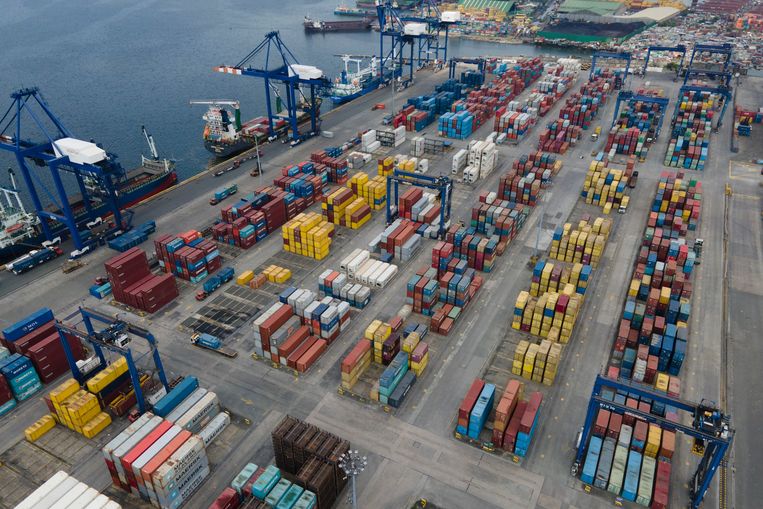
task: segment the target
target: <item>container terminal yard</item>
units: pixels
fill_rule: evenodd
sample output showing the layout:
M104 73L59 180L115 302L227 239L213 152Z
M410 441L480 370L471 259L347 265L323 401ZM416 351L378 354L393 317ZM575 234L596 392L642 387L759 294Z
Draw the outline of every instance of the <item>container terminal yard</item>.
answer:
M313 137L291 148L277 143L267 146L258 175L256 158L217 178L212 170L133 207L135 224L155 223L155 232L99 248L80 259L83 266L65 274L55 259L20 275L0 273L0 309L7 352L51 334L69 357L62 376L47 379L36 349L1 360L9 398L20 400L0 418L0 506L41 507L60 491L62 507L88 507L100 492L122 507L352 507L339 465L353 449L366 460L355 489L359 507L405 507L488 508L698 507L754 507L763 493L748 477L757 470L759 402L748 398L762 387L758 371L763 255L761 241L759 104L763 80L749 76L735 82L721 126L719 98L687 89L669 73L627 74L610 54L597 62L524 58L483 62L491 89L510 90L511 100L490 101L474 64L454 62L454 81L445 70L422 70L405 90L379 89L323 116L321 129L332 137ZM214 221L248 204L239 199L278 180L290 188L308 212L330 221L309 231L307 215L263 231L270 209L246 223ZM423 97L454 88L459 77L471 100L491 109L460 109L458 100L427 117ZM300 195L303 184L283 179L310 173L303 161L325 162L331 182ZM209 272L232 266L235 275L213 284L195 268L200 259L179 257L186 245L198 246ZM368 300L352 301L338 290L340 278L373 287ZM104 405L105 392L115 383L140 388ZM129 286L139 280L165 290L132 296ZM383 195L411 225L386 217ZM353 183L362 203L340 206ZM379 178L376 190L364 188L359 173ZM696 136L709 138L709 150L694 152ZM354 138L359 142L342 152L326 149ZM469 142L490 139L480 155ZM442 217L447 241L434 239ZM390 113L403 124L382 125ZM361 267L384 268L372 278ZM397 201L387 193L401 182ZM464 116L484 113L479 124ZM541 100L543 86L554 90Z

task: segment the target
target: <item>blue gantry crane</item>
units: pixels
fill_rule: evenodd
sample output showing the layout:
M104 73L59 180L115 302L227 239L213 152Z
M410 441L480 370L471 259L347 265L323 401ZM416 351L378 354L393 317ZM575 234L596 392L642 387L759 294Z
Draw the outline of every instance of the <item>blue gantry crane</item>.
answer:
M124 356L126 360L133 388L140 413L144 413L146 409L146 404L140 384L140 377L136 365L136 360L129 345L131 339L130 335L145 339L148 344L159 379L166 391L170 390L158 349L155 337L146 329L88 308L79 308L78 312L66 318L71 319L79 313L87 331L82 331L59 322L56 325L65 354L74 378L82 385L88 377L80 371L65 336L70 335L90 343L100 361L100 369L93 372L99 371L107 366L103 351L105 349ZM93 321L107 324L105 328L98 330L93 326Z
M132 214L120 210L116 188L119 181L125 177L125 171L117 161L115 155L108 153L94 143L76 139L51 110L37 87L19 89L11 94L12 103L0 119L0 149L14 154L43 232L48 241L54 241L66 228L72 238L78 254L86 252L107 236L117 231L129 229ZM104 229L98 237L91 236L89 226L101 223L100 215L94 212L92 205L97 202L105 203L109 214L114 217L113 226ZM63 179L66 174L74 176L81 196L82 210L75 210L70 203L71 199ZM34 166L46 168L55 189L52 193L41 178ZM40 195L40 190L46 194L51 206L47 208ZM35 135L44 139L33 141L29 137Z
M593 55L589 79L592 79L595 73L597 60L605 59L620 60L625 60L625 72L623 78L623 85L627 79L629 73L631 61L631 53L627 52L619 52L597 51Z
M621 379L615 380L599 374L595 380L572 470L573 477L580 471L588 442L597 413L600 408L622 414L630 414L649 423L657 424L663 429L678 431L694 438L693 452L701 455L701 459L689 485L690 507L696 509L700 506L715 473L733 441L734 431L730 426L730 416L723 413L712 403L706 402L696 403L673 397L644 385ZM616 402L614 398L615 394L631 395L670 407L689 414L691 418L691 424L687 425Z
M271 91L279 98L278 85L285 86L287 115L293 144L298 143L320 132L319 94L325 88L330 87L330 82L318 68L299 64L298 60L282 40L278 31L270 31L261 43L234 66L223 65L215 68L215 72L256 77L264 79L267 111L270 135L275 136L274 126L277 116L273 112ZM299 133L298 114L300 107L298 95L307 101L306 110L310 116L310 131L303 134ZM307 100L301 90L302 86L309 87L310 94ZM259 58L264 59L261 67L257 67L255 61Z
M398 216L398 209L399 187L401 185L421 187L437 191L440 204L440 219L438 233L438 237L444 240L447 228L446 223L450 220L451 210L452 191L453 187L451 178L447 176L431 176L403 171L396 168L392 175L387 176L387 188L386 219L389 226Z
M731 65L732 61L733 46L729 43L719 44L706 44L700 43L694 45L688 66L685 72L683 85L685 85L690 78L701 76L706 76L712 79L719 78L725 87L729 87L732 75L729 69ZM707 66L698 66L695 62L695 58L713 59L714 55L716 62L702 62Z
M449 21L443 18L442 13L434 0L422 0L419 10L419 14L412 16L402 16L400 19L404 22L425 23L427 26L427 37L417 37L418 55L419 65L422 62L429 62L433 57L443 62L447 62L447 55L449 32L450 27L457 23L454 21ZM440 38L444 34L444 44L440 45Z
M659 114L655 128L654 135L654 140L659 136L666 109L669 103L669 99L665 98L648 95L643 95L635 94L631 91L620 91L617 96L614 114L613 116L612 127L617 123L621 103L626 102L630 105L637 102L641 102L649 104L656 104L659 108Z
M677 73L683 68L683 65L686 54L686 47L680 44L675 46L658 46L660 45L651 46L651 45L647 47L647 53L642 71L642 75L646 74L649 61L652 53L666 51L677 53L681 53L681 58L680 62L678 66Z

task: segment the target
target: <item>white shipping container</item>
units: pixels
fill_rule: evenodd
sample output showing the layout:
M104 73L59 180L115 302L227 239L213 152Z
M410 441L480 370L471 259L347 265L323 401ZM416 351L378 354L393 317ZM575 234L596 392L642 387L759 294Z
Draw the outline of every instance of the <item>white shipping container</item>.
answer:
M356 248L347 256L340 262L340 269L342 272L346 272L349 263L356 257L361 253L362 249Z
M216 416L200 431L199 436L203 441L205 447L209 446L227 427L231 421L230 415L226 412L221 412ZM284 357L283 361L284 365L286 361Z
M68 509L81 509L86 507L98 497L99 493L97 490L91 487L87 487L85 491L68 506Z
M349 263L347 265L347 272L350 277L353 278L356 272L364 263L368 261L370 257L370 253L366 250L361 250L359 254Z
M427 173L429 168L429 160L425 158L423 158L418 162L417 169L419 173Z
M14 508L17 509L36 509L40 501L56 487L69 477L68 474L62 471L59 471L54 474L38 488L31 493Z
M465 149L461 149L453 156L452 163L452 174L456 175L460 173L466 165L468 157L468 151Z
M205 419L213 417L219 412L219 401L215 392L208 392L202 399L193 406L190 410L177 420L176 424L179 426L192 432L196 432L205 420Z
M203 442L198 436L193 435L177 450L155 471L152 477L154 488L157 489L166 486L185 472L192 463L200 456L206 456L204 449Z
M71 488L62 496L51 505L45 506L40 505L41 509L46 506L49 509L65 509L71 505L80 495L84 494L88 487L85 483L80 482L75 479L76 484Z
M366 259L357 269L353 275L351 272L350 276L354 276L355 279L360 281L360 279L365 272L376 262L376 260L370 259Z
M185 491L186 487L194 484L200 475L205 476L201 473L208 468L208 460L206 456L197 456L180 477L172 479L169 485L156 489L155 494L157 505L163 508L178 508L182 503L181 492Z
M154 414L150 412L146 412L119 434L104 446L102 453L106 461L113 464L114 460L113 455L114 450L118 448L121 445L131 436L154 417Z
M182 431L181 427L177 425L173 425L155 442L142 454L133 462L132 467L139 493L147 498L147 491L141 471L151 459L155 457L160 451Z
M383 272L376 282L376 286L380 288L384 288L391 280L396 274L398 270L397 265L387 264L388 265Z
M60 499L73 488L79 484L78 480L68 475L66 478L52 488L34 507L34 509L46 509L51 507L54 503Z
M148 422L132 435L118 448L113 452L114 464L121 482L125 485L127 485L127 479L121 459L123 457L136 446L139 442L164 421L163 417L153 416Z
M190 394L172 411L166 416L166 420L174 423L200 400L204 396L208 393L207 388L199 387Z

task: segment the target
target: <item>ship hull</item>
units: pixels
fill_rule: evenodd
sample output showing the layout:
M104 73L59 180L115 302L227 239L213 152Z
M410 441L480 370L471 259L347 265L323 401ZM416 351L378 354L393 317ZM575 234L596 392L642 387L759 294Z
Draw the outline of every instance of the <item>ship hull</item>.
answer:
M240 137L232 143L223 143L206 140L204 142L205 148L216 157L220 159L227 159L242 152L255 147L256 143L254 138L244 137Z
M176 171L171 171L158 178L137 186L128 186L129 190L125 191L119 190L119 202L120 208L128 208L175 185L178 181ZM35 236L27 238L16 244L0 249L0 264L4 264L27 253L33 249L38 249L46 239L45 235L41 232ZM111 215L107 203L92 207L93 213L101 217L105 218ZM68 237L68 231L62 224L54 224L53 231L62 237ZM73 203L71 207L76 208L82 203Z
M345 96L330 96L330 99L335 107L344 104L378 89L381 79L377 78L368 83L366 86L359 91Z
M305 32L310 33L343 32L366 31L371 29L371 22L368 18L362 20L340 21L325 21L315 22L306 20L303 25Z

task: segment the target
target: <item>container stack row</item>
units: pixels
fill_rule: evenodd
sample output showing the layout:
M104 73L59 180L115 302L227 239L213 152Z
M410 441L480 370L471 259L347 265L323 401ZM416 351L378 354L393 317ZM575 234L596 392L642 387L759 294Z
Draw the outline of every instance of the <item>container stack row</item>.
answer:
M386 178L380 174L371 178L364 172L358 172L349 179L348 186L352 192L361 199L369 206L371 210L381 210L385 208L387 199L386 182Z
M484 272L491 272L498 252L499 238L495 235L488 238L478 235L473 227L466 228L454 225L446 232L446 241L436 243L432 251L432 266L438 270L438 274L446 272L462 272L468 267Z
M350 442L290 416L286 416L276 427L271 434L275 456L276 465L281 471L283 477L289 478L292 482L315 495L315 508L320 509L330 509L340 495L347 483L346 477L339 466L340 457L350 449Z
M532 393L527 400L523 400L524 386L520 381L509 380L503 392L499 394L497 386L475 378L459 407L456 430L457 434L484 443L489 442L496 448L521 457L526 456L539 422L542 395L539 391ZM490 440L481 440L484 429L490 432ZM490 421L490 415L494 415L494 420Z
M406 139L406 125L399 124L394 129L386 130L379 129L375 130L376 134L376 142L385 147L396 147L402 144Z
M512 363L512 374L530 380L550 386L554 381L557 374L563 348L563 344L544 339L539 344L531 343L527 340L521 340L516 346Z
M340 263L340 271L346 274L349 279L372 288L384 288L394 277L398 271L397 266L393 264L379 260L372 259L368 250L360 249L355 249L346 257Z
M477 232L488 236L499 235L498 254L502 253L506 247L517 235L525 223L530 210L527 206L506 200L494 199L489 192L485 197L484 204L480 195L480 204L472 208L470 226L475 228Z
M602 207L605 214L609 214L613 208L617 211L621 208L627 208L629 201L629 196L625 194L633 175L636 160L634 156L630 156L625 164L625 168L618 168L610 167L610 163L601 152L590 164L586 176L581 194L587 203Z
M146 252L136 247L105 261L105 267L115 300L134 308L150 313L154 313L174 300L179 294L173 274L167 273L160 275L155 275L150 272ZM203 251L199 251L202 262L204 258Z
M692 276L696 258L694 248L688 244L689 232L697 229L702 199L702 190L700 182L685 179L682 173L664 172L660 178L649 216L626 299L620 324L612 352L611 365L617 369L621 377L652 384L658 372L678 376L687 352L689 333L688 326L691 314Z
M236 476L229 487L225 488L208 509L234 509L238 508L255 509L314 509L317 505L317 499L314 493L286 479L280 469L273 465L261 467L254 463L248 463Z
M377 236L369 243L369 250L375 253L379 253L382 261L390 262L395 258L403 262L412 259L422 244L422 237L428 234L429 230L434 226L424 223L415 222L411 220L398 218L388 226ZM435 225L439 223L439 205L435 221Z
M545 259L540 259L533 268L530 286L529 295L534 297L538 297L544 293L551 291L558 292L566 291L569 284L576 294L585 295L588 284L592 274L592 266L578 262L568 265L564 263L554 263Z
M538 151L521 157L512 163L512 168L502 175L499 184L498 192L496 196L499 200L506 200L511 202L535 206L543 190L549 186L553 177L562 169L562 161L553 155Z
M568 120L558 119L549 124L540 136L538 144L538 149L543 151L556 153L564 155L570 147L574 147L582 135L582 128L574 125Z
M132 230L124 233L113 239L108 241L108 245L110 248L120 252L124 252L131 248L136 246L148 240L148 236L156 231L156 225L154 221L149 221L136 227Z
M328 256L331 243L334 233L334 225L328 222L319 214L313 212L301 213L283 225L282 230L283 247L285 251L320 260Z
M674 121L664 161L664 165L680 168L698 170L703 170L708 157L710 140L716 109L721 106L722 100L718 95L707 91L684 91L679 98L678 113Z
M222 267L222 260L217 244L213 241L203 238L200 232L193 230L176 235L166 234L158 236L154 241L155 251L160 265L164 271L196 284Z
M590 222L584 219L577 224L567 223L555 229L552 235L552 239L549 251L549 258L570 263L581 263L596 268L606 246L612 227L612 219L599 217Z
M62 506L84 509L121 509L122 506L97 490L80 481L63 471L58 471L25 498L16 505L16 509L49 509Z
M315 175L321 176L321 180L324 185L328 183L334 183L340 185L344 185L348 177L347 159L341 156L343 151L337 147L328 147L323 150L311 153L310 160L316 164L311 173Z
M617 88L618 77L610 70L601 70L590 80L583 83L578 91L567 99L559 114L559 119L566 121L571 125L587 130L600 109L604 106L610 93Z
M311 205L323 195L322 187L305 197L298 197L293 193L285 191L274 186L263 186L244 196L236 204L221 208L222 222L214 225L212 229L214 238L219 242L237 246L246 249L251 247Z
M354 229L358 229L371 219L371 208L363 199L358 197L354 194L352 189L347 187L343 188L339 188L323 198L321 206L324 218L329 222Z

